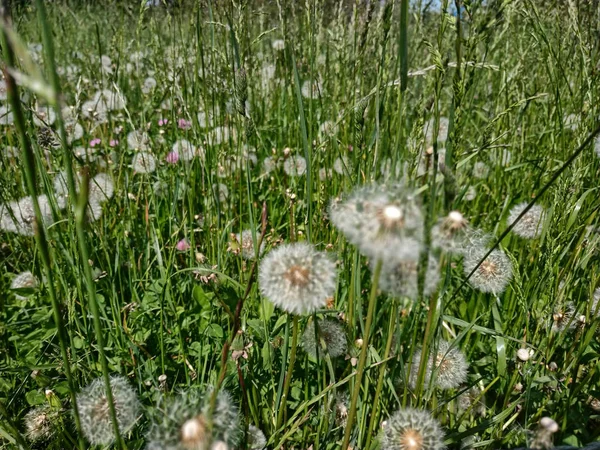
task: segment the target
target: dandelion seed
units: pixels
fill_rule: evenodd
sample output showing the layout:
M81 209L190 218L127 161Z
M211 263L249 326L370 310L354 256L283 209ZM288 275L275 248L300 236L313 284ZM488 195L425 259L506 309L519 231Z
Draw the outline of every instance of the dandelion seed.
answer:
M263 260L259 267L259 287L262 295L284 311L294 314L311 314L321 308L326 307L328 299L334 296L337 283L337 276L335 264L325 253L317 251L312 245L305 243L296 243L283 245L271 251Z
M254 243L252 230L248 229L234 235L236 243L238 244L241 255L243 259L250 260L254 260L256 255ZM265 245L263 241L260 247L259 256L263 253ZM257 241L259 239L259 235L257 233L256 237Z
M156 169L156 159L151 153L147 152L139 152L134 155L132 162L132 167L134 172L142 174L148 174L154 172Z
M263 450L266 446L267 440L263 432L258 428L250 423L248 431L247 438L248 450Z
M231 447L237 446L241 440L242 432L239 411L227 391L219 391L213 414L213 426L211 435L208 428L208 414L210 399L210 390L205 392L191 391L181 393L176 397L167 401L165 406L157 409L159 416L154 418L147 435L147 450L209 450L211 442L220 441Z
M432 347L427 363L424 380L425 386L429 385L433 377L434 384L441 389L449 389L456 388L466 381L468 366L466 359L462 352L457 347L452 347L447 341L441 340L438 344L437 351L434 352ZM410 381L411 388L415 389L418 379L419 367L422 353L420 349L414 352L411 368Z
M318 354L322 358L321 350L324 342L325 345L325 352L332 358L342 356L346 353L347 347L347 338L346 333L342 325L336 321L328 319L323 320L318 320L317 327L318 331L315 335L315 321L311 320L307 326L301 338L301 345L306 353L316 358Z
M109 445L115 441L114 431L105 386L104 380L101 376L93 381L77 395L77 402L81 423L82 432L92 445ZM126 378L119 376L111 376L110 381L113 402L120 433L125 435L135 426L140 410L140 405L136 393L129 384Z
M22 290L32 291L37 288L38 282L34 275L30 271L26 271L17 275L11 282L10 289L17 291L14 296L19 300L26 300L27 296L19 295Z
M283 167L284 172L288 175L292 177L296 177L301 176L305 174L307 168L307 164L305 158L296 154L295 156L291 156L287 158L284 162Z
M192 160L196 155L196 150L194 146L188 141L184 139L182 139L177 141L173 145L172 149L172 153L177 154L179 158L183 161L188 162Z
M509 259L503 251L495 249L478 267L470 278L469 283L476 289L482 292L497 295L504 291L512 278L512 265ZM471 272L487 252L486 248L476 245L465 251L464 266L465 277Z
M443 450L446 448L443 442L444 434L437 420L433 418L428 411L411 408L402 408L394 413L385 423L383 429L381 446L382 450Z
M533 239L539 237L542 231L546 213L542 206L535 204L514 226L512 232L525 239ZM527 206L527 202L523 202L513 207L510 211L507 223L509 225L515 223L520 214L524 211Z
M55 435L59 424L59 415L58 410L51 409L50 405L44 405L31 410L26 414L24 419L25 427L25 435L28 440L32 442L47 441Z
M420 242L423 234L423 221L421 212L412 193L401 186L394 186L390 187L373 185L373 186L361 187L352 192L346 201L334 200L330 206L330 218L332 222L346 237L350 242L357 246L362 253L377 260L382 260L384 264L393 264L401 261L404 254L401 250L405 247L408 238Z

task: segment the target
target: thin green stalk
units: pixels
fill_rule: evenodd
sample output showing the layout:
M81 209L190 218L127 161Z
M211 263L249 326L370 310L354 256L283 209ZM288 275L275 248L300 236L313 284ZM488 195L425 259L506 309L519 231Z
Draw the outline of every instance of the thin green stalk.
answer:
M86 211L88 203L89 183L89 174L86 173L81 184L81 192L77 204L75 214L75 223L81 261L83 266L84 278L88 296L88 303L92 313L95 332L99 356L106 392L107 401L109 406L109 410L115 436L116 444L117 448L127 449L122 438L121 438L110 381L110 377L107 359L104 351L105 345L102 326L100 319L100 314L96 296L95 286L90 265L88 264L89 256L84 229L84 223L86 219Z
M349 446L352 430L356 415L357 402L360 394L362 377L364 373L369 344L369 338L376 305L378 285L382 267L382 260L377 261L374 273L368 306L367 317L364 336L355 379L347 421L343 441L341 446L342 450L347 450Z
M52 305L54 320L56 325L63 366L69 387L69 391L73 408L75 425L79 436L78 444L80 449L84 450L85 446L82 438L79 414L76 401L76 385L72 375L66 335L66 331L61 312L61 307L55 290L54 271L48 242L46 230L38 200L38 194L36 181L35 156L26 132L25 120L21 106L20 98L16 84L12 75L5 71L5 77L8 96L11 105L23 155L22 159L25 169L26 183L31 196L36 220L34 237L41 257L47 283L46 284ZM3 54L5 61L9 67L14 67L15 57L5 29L2 30L2 42ZM9 19L5 14L2 18L3 22L3 28L9 27ZM5 1L3 6L4 14L8 11Z
M283 422L284 414L286 410L286 403L290 385L295 361L298 337L299 325L299 317L294 314L292 328L292 341L289 361L284 383L283 392L281 398L281 405L280 403L276 424L276 429L278 430Z
M384 381L386 365L387 360L391 351L396 324L397 314L397 307L395 302L394 302L390 311L390 319L388 327L388 333L384 355L382 363L379 369L379 374L373 404L373 408L368 428L366 444L364 448L369 449L378 418L379 412L379 402Z

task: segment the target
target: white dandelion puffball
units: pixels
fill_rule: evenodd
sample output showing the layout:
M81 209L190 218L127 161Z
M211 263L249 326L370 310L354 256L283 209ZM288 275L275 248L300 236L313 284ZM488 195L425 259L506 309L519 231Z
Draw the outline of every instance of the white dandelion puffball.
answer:
M242 231L242 233L236 233L235 236L236 243L238 244L241 255L243 259L250 260L254 260L256 255L254 243L252 230L249 229ZM259 252L259 256L263 253L265 245L264 240L261 244ZM256 233L256 239L259 240L260 238L260 233Z
M418 297L418 279L419 257L419 250L410 255L407 253L406 257L399 258L399 262L383 264L379 282L379 286L382 291L394 297L405 297L415 301ZM439 261L430 253L428 260L428 264L425 276L423 295L428 297L435 292L440 280ZM414 247L420 250L420 245Z
M333 297L337 283L337 275L335 263L323 252L317 251L312 245L305 243L296 243L283 245L269 252L259 266L259 286L261 294L284 311L294 314L310 314L326 306L329 299Z
M444 439L444 434L438 421L432 417L428 411L406 407L397 411L384 422L382 424L381 450L445 450Z
M448 137L449 125L449 119L443 116L439 118L439 123L437 139L438 143L442 144L446 142ZM426 146L430 147L433 143L433 139L435 124L435 119L433 118L426 122L424 126L425 140Z
M144 174L153 173L156 169L156 165L157 165L155 157L151 153L147 152L140 152L135 154L132 161L132 165L134 172Z
M19 291L24 289L29 290L33 290L37 288L38 282L34 275L30 271L26 271L17 275L12 281L10 287L11 290ZM15 297L19 300L26 300L28 296L20 295L19 293L15 293Z
M150 145L150 139L148 135L144 132L140 131L134 131L127 133L127 142L129 149L138 150L144 151L148 149Z
M182 139L175 142L172 148L172 151L177 153L180 160L188 162L192 160L196 155L196 150L194 146L188 141L184 139Z
M319 80L316 79L312 80L305 80L301 88L302 96L308 99L317 99L321 96L323 92L322 84Z
M284 50L285 46L285 41L281 39L277 39L272 42L272 46L273 50L277 51L281 51Z
M0 124L3 125L12 125L14 122L14 117L10 107L6 106L7 105L4 105L0 106Z
M594 150L597 156L600 158L600 136L599 136L595 138L594 145Z
M409 239L421 242L423 234L423 217L413 193L402 186L372 185L355 189L345 201L334 200L330 206L330 220L345 236L351 243L357 246L362 253L372 258L382 260L384 264L393 264L403 261Z
M144 80L143 86L142 84L141 90L144 94L148 94L152 92L155 88L157 86L157 82L153 77L149 77Z
M546 213L543 207L536 204L517 222L516 221L520 214L524 211L527 206L527 202L523 202L513 207L510 211L507 223L511 225L516 222L512 230L516 234L521 237L527 239L533 239L539 237L542 231Z
M197 117L200 128L204 128L211 127L215 125L215 117L218 117L220 113L219 105L213 105L212 109L208 111L202 109L198 112Z
M431 350L426 367L424 383L427 387L432 379L435 385L441 389L449 389L456 388L466 381L468 370L468 363L463 353L457 348L450 345L447 341L441 340L438 344L437 351ZM418 380L419 367L422 354L421 350L417 350L414 354L411 366L410 385L414 389Z
M113 197L114 193L114 186L113 181L111 176L105 173L99 173L90 180L89 189L89 199L90 203L94 202L99 203L103 203L107 201Z
M33 119L36 126L41 127L46 126L50 126L54 123L56 119L56 115L53 108L49 106L39 106L34 110L32 111Z
M122 94L109 89L105 89L97 92L96 93L93 100L98 103L103 103L108 111L112 111L121 110L126 107L126 101Z
M77 404L80 416L82 432L92 445L110 445L115 439L109 404L107 398L104 379L101 377L94 380L77 395ZM138 418L140 406L136 393L130 385L127 379L121 376L110 376L110 383L113 402L120 433L124 435L133 428Z
M497 295L504 291L512 278L513 271L511 262L507 255L501 250L495 249L491 253L479 266L470 278L469 283L476 289L482 292ZM486 247L474 246L466 251L464 257L464 272L466 277L472 271L487 252Z
M296 177L304 175L306 171L307 167L306 159L304 157L297 155L288 157L284 162L283 165L284 172L288 175L292 177Z
M314 357L323 356L322 348L324 342L325 346L324 352L328 354L331 358L342 356L346 353L347 347L347 337L343 326L337 321L329 319L317 320L317 328L318 332L315 332L315 321L313 320L308 324L301 338L301 345L306 353Z

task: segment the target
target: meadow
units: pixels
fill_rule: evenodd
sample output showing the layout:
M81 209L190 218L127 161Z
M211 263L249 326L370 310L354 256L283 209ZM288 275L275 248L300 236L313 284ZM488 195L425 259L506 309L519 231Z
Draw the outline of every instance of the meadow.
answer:
M600 8L594 1L491 0L421 1L203 0L156 6L159 2L35 1L1 12L2 76L0 89L0 449L145 449L149 450L306 449L403 450L583 446L600 438L600 254L600 191Z

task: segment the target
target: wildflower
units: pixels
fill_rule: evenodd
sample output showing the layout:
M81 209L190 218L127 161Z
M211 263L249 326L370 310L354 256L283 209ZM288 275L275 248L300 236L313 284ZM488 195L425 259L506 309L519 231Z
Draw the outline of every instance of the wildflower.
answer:
M55 435L59 421L59 411L53 408L49 405L43 405L30 410L25 416L24 420L25 424L25 435L29 441L34 442L43 441L47 441Z
M287 158L284 162L283 166L284 172L288 175L292 177L296 177L301 176L305 174L307 168L307 164L305 158L301 156L297 155L295 156L291 156Z
M60 147L60 143L56 136L54 131L50 128L45 126L41 126L37 131L37 141L40 147L45 150L54 149Z
M192 125L191 121L187 121L187 120L183 118L179 118L181 119L178 119L178 128L184 130L186 130L191 129Z
M411 408L402 408L394 413L383 425L383 430L381 446L382 450L442 450L446 448L443 442L444 434L438 421L432 417L428 411Z
M102 203L107 201L113 197L114 193L114 188L113 181L111 176L105 173L99 173L90 180L89 193L89 201L92 202Z
M432 229L432 247L439 248L449 253L460 254L471 241L473 232L469 226L468 221L464 218L463 214L458 211L451 211L448 215L440 220Z
M101 143L101 139L97 138L93 139L92 139L89 144L90 147L95 147L95 146L100 144Z
M476 289L482 292L497 295L504 291L512 278L512 268L511 261L502 250L494 249L490 254L479 266L470 278L469 283ZM465 252L464 267L465 276L469 275L487 252L486 248L478 245L474 245Z
M158 125L162 127L162 126L166 126L168 123L168 119L159 119L158 121Z
M218 394L212 418L213 422L212 435L208 432L208 414L210 399L210 390L203 392L194 390L181 393L176 397L167 401L166 405L156 410L162 412L151 424L147 437L147 450L208 450L211 442L222 441L229 446L234 447L238 445L242 436L242 431L238 409L227 392L222 390Z
M267 441L265 436L263 432L258 428L250 423L248 430L247 439L247 448L250 450L262 450L266 447Z
M421 212L415 201L414 195L400 186L388 187L375 185L373 186L361 187L352 192L347 200L342 202L335 200L330 204L330 218L332 222L346 237L350 242L357 246L362 253L377 260L382 260L386 265L401 262L406 253L401 250L407 245L407 239L421 241L423 233L423 221Z
M140 152L135 154L132 161L132 165L134 172L144 174L153 173L156 169L156 159L151 153L147 152Z
M192 247L191 246L188 240L184 238L185 239L180 240L176 245L176 249L181 252L184 252L190 249Z
M168 153L165 159L167 163L172 164L176 164L179 160L179 155L176 151L172 151Z
M248 229L234 235L235 240L238 245L238 249L241 254L242 258L248 260L254 260L256 256L253 235L252 230ZM265 245L262 241L259 252L259 256L263 253ZM259 239L258 234L255 238Z
M181 160L188 162L192 160L196 155L196 150L192 144L188 140L182 139L177 141L173 144L172 153L176 153Z
M115 439L114 431L105 386L104 380L101 376L93 381L77 395L77 402L81 423L82 432L92 445L110 445ZM136 423L140 409L140 405L136 393L131 387L127 379L121 376L111 376L110 383L116 417L120 433L125 434L129 432Z
M25 271L17 275L11 282L10 289L15 291L15 297L19 300L25 300L28 298L20 294L30 293L38 287L38 282L34 275L29 271Z
M400 253L407 252L407 256L399 257L399 262L383 264L379 282L380 289L390 295L398 297L406 297L415 301L418 296L418 278L419 256L420 246L414 241L407 240L407 243ZM440 280L439 263L433 255L429 254L427 270L426 269L425 280L423 295L427 297L431 295L436 290Z
M119 141L115 139L111 139L109 142L109 146L112 147L114 147L118 145L119 143Z
M154 90L157 85L157 81L152 77L147 77L144 81L143 85L142 85L141 89L144 94L148 94Z
M263 260L259 268L259 287L262 295L284 311L295 314L310 314L326 306L329 298L335 294L337 276L335 264L325 253L317 251L312 245L305 243L295 243L281 246L271 251Z
M315 321L311 319L304 332L301 339L301 344L305 352L316 358L318 354L322 356L321 349L324 343L325 352L332 358L342 356L346 353L347 347L347 338L346 333L342 325L338 321L327 319L317 321L317 333L315 333Z
M468 364L464 355L458 348L452 346L446 341L442 340L438 343L437 352L432 348L426 365L424 382L427 387L433 377L434 384L441 389L447 389L456 388L466 381ZM422 352L418 350L414 353L411 367L410 382L411 387L414 389L418 380L418 375Z
M516 234L521 237L527 239L533 239L539 237L542 231L543 226L542 223L545 219L545 212L542 206L535 204L517 223L516 221L520 214L524 211L527 206L526 201L513 207L510 211L508 219L508 225L511 225L516 222L512 230Z

